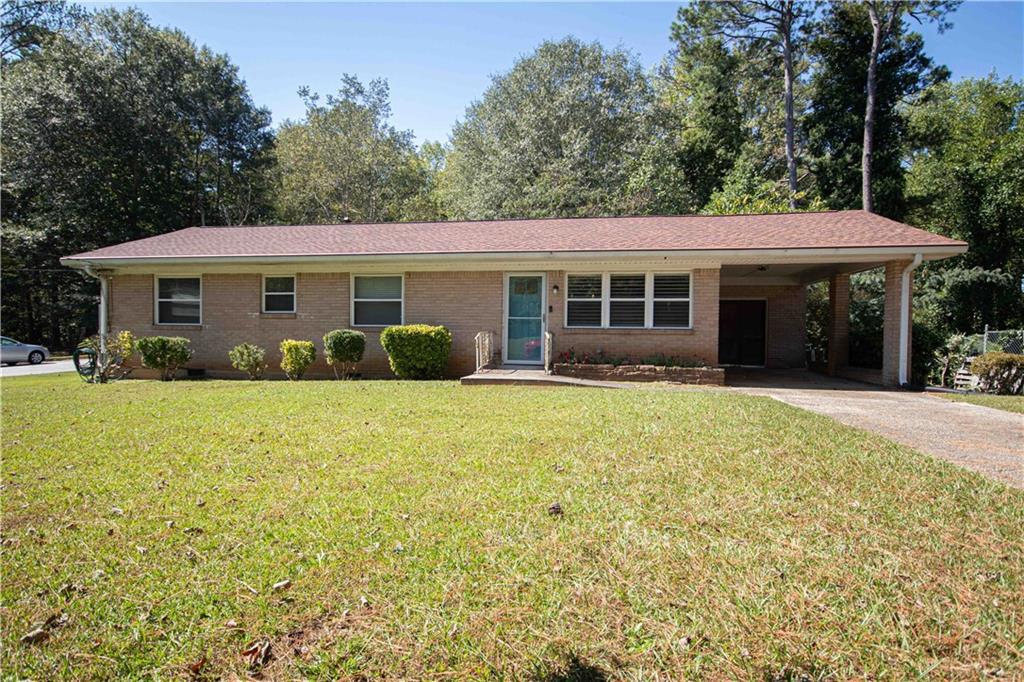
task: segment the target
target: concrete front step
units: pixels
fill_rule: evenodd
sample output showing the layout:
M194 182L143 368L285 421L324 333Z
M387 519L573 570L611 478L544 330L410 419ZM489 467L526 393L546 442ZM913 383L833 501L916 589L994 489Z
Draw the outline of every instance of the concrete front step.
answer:
M542 370L497 368L499 369L483 370L461 378L460 383L464 385L509 385L532 386L568 386L621 389L629 386L620 383L605 381L601 381L546 374Z

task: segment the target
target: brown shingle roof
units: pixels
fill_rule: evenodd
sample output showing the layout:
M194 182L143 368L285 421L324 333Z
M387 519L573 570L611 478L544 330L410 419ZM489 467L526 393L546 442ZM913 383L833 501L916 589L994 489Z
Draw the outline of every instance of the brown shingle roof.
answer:
M863 211L719 216L665 216L503 220L483 221L282 226L193 227L158 236L119 244L69 257L82 260L211 257L403 255L497 253L684 251L888 247L961 247L965 244Z

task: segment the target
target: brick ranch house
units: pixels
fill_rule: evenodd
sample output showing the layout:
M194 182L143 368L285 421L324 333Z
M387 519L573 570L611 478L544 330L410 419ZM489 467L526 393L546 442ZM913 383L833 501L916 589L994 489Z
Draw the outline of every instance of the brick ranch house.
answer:
M311 375L331 374L322 357L322 335L333 328L355 328L367 333L367 352L358 370L366 377L391 374L378 335L383 326L404 323L441 324L453 331L453 345L448 370L453 377L475 371L478 333L490 333L493 365L541 365L545 332L550 332L554 356L568 348L638 358L660 353L718 366L805 367L805 305L807 284L827 279L830 289L828 372L891 385L906 384L909 362L912 271L920 262L962 254L968 245L863 211L758 215L631 217L290 226L195 227L66 257L61 263L101 279L100 330L189 337L195 353L189 367L235 376L227 352L238 343L251 342L266 348L271 369L277 369L279 342L286 338L314 340L319 354ZM849 274L877 267L885 267L884 361L880 373L847 368Z

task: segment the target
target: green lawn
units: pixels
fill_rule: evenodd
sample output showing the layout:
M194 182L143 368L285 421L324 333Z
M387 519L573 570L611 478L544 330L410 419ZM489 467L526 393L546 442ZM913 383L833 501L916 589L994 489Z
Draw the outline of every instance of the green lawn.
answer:
M946 399L958 402L964 402L991 408L1017 413L1024 414L1024 396L1012 395L968 394L936 393L936 395Z
M668 391L464 387L451 383L355 382L127 382L93 387L67 375L3 379L2 667L5 679L160 678L188 675L188 666L205 660L200 673L211 678L245 674L244 648L265 637L273 655L263 672L273 678L618 679L661 678L977 678L988 674L1021 675L1024 653L1024 493L815 415L765 399L712 390ZM18 643L34 623L63 612L67 617L41 644ZM556 500L565 514L547 513Z

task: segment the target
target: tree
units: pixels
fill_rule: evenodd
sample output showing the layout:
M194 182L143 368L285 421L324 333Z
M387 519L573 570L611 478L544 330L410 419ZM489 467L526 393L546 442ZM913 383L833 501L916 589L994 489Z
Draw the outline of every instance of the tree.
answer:
M811 107L803 122L817 190L831 209L858 209L862 203L862 179L861 168L866 92L863 86L871 40L871 29L866 6L856 3L832 3L816 26L809 50L813 65L810 86ZM905 106L925 88L948 77L948 70L941 66L935 67L924 52L923 40L919 34L901 30L890 37L879 54L876 72L876 92L872 166L874 170L873 195L877 212L892 218L903 219L905 211L905 159L908 145Z
M277 154L281 183L277 204L279 216L289 223L337 223L346 218L362 222L383 222L405 217L405 204L418 196L426 180L425 169L416 153L411 131L399 131L387 122L390 116L389 91L386 81L376 79L364 86L355 76L344 74L339 92L322 99L304 87L299 93L306 106L306 117L300 122L285 121L278 133Z
M928 21L938 21L940 33L950 25L944 18L960 4L960 0L865 0L865 5L871 25L871 41L868 59L865 91L866 95L863 134L862 159L862 207L865 211L874 212L874 204L872 192L872 166L874 147L874 128L877 109L877 83L879 58L888 41L903 31L904 17L910 17L919 22Z
M223 56L198 48L180 32L154 28L140 12L105 10L84 18L70 30L50 35L31 53L3 68L4 118L2 137L5 170L1 186L4 209L2 311L5 333L43 342L55 348L71 348L95 323L95 282L60 266L60 256L177 229L192 224L258 221L266 217L265 185L269 182L269 113L254 106L234 66Z
M724 180L722 188L713 194L702 212L713 215L779 213L791 211L791 200L796 199L804 208L800 210L815 211L825 210L826 206L818 198L808 198L803 193L791 194L785 182L780 183L767 179L759 170L755 162L745 154L739 159Z
M931 308L938 321L949 331L975 333L986 324L999 328L1024 328L1024 206L1024 82L992 77L936 84L910 110L910 126L917 150L910 156L908 178L909 222L969 243L967 254L929 266L922 280L921 306Z
M0 16L0 60L6 61L10 59L23 57L37 50L48 37L69 30L86 15L80 7L61 0L3 0Z
M532 54L518 61L509 72L496 76L482 98L467 109L465 120L455 124L441 181L442 201L450 216L462 218L495 218L539 216L574 216L642 211L628 196L630 167L641 148L653 91L635 58L620 50L607 51L598 44L584 44L570 37L557 42L545 42Z
M739 99L740 59L718 38L709 36L684 20L673 23L672 33L676 48L670 62L656 82L657 97L650 119L650 134L630 178L632 196L644 196L643 204L652 213L694 213L700 210L721 186L748 138Z
M754 62L764 60L772 64L778 62L781 66L783 88L785 148L790 208L797 208L798 179L797 166L795 92L798 65L805 43L802 35L805 24L813 16L815 4L796 0L724 0L715 2L700 0L680 9L678 22L703 27L708 33L730 43L738 45L745 55Z

